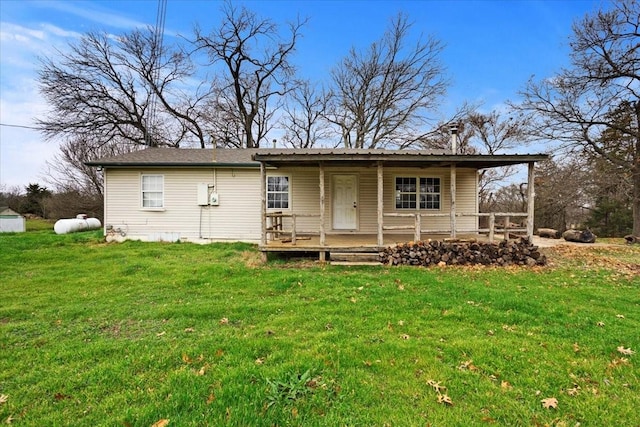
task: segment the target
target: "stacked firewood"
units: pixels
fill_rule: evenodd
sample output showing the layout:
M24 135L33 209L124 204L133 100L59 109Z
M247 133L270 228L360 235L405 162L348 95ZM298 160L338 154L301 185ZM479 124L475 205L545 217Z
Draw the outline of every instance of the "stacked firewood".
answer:
M388 247L379 254L381 263L391 265L413 265L417 266L450 265L488 265L507 266L516 265L533 266L546 264L546 258L528 238L521 238L516 240L502 241L498 243L485 243L474 241L442 241L434 240L403 243Z

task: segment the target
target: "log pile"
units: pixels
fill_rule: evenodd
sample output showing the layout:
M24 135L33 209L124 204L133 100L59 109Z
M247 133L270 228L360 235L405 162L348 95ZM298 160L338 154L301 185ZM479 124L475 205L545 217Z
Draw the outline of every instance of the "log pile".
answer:
M512 241L503 241L499 243L461 242L427 241L409 242L386 248L379 254L381 263L392 265L413 265L417 266L452 265L484 265L507 266L516 265L533 266L546 264L546 257L538 251L538 247L532 244L527 237Z

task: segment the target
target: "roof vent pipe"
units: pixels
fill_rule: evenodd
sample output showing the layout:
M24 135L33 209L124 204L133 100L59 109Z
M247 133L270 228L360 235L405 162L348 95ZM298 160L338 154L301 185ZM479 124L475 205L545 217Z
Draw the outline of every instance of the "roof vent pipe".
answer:
M449 129L451 134L451 153L455 155L456 154L458 154L457 145L457 136L459 129L459 125L456 123L452 123L449 125Z

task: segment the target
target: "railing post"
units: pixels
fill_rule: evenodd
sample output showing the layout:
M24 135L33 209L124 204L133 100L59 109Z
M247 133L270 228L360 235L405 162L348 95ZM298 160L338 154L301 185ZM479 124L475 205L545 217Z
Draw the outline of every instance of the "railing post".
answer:
M296 243L296 214L292 214L292 245L295 245Z
M414 241L417 242L421 240L421 217L420 213L416 213L415 216L415 226L414 237Z
M383 216L384 206L384 187L383 164L381 161L378 161L377 166L377 244L380 248L384 243L383 232Z
M261 246L267 246L267 226L266 221L267 221L266 190L266 171L265 166L263 162L261 162L260 165L261 194Z
M509 240L509 230L510 220L510 216L506 216L504 220L504 228L503 233L504 231L504 240Z
M527 196L527 235L530 240L533 240L534 226L535 195L534 183L535 181L535 175L534 162L530 162L528 165L528 173Z
M489 215L489 242L492 243L494 242L495 222L495 213L491 212Z

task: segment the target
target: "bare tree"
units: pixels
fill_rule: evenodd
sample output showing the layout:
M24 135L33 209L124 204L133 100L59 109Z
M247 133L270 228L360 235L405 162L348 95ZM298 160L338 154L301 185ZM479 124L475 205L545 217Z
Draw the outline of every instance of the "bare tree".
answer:
M353 49L332 72L333 88L335 99L327 115L329 120L341 129L344 146L354 148L408 147L421 139L424 134L423 128L428 124L427 113L436 107L448 84L444 77L444 69L438 58L444 46L434 37L421 38L410 47L407 40L412 25L404 14L399 14L392 22L380 41L372 43L364 54Z
M37 122L48 139L62 137L74 140L80 137L85 141L98 145L114 142L128 144L156 146L176 146L195 142L204 148L205 134L198 124L199 115L198 108L208 94L189 94L178 89L182 82L193 74L194 70L188 56L178 49L170 51L157 45L152 28L142 31L134 31L115 40L105 33L87 33L77 44L71 45L68 53L58 52L55 58L42 58L39 74L40 90L51 107L49 113Z
M234 146L250 148L259 147L270 128L270 121L278 103L292 88L294 69L289 59L294 52L304 21L289 24L289 37L281 40L277 25L267 19L261 19L253 12L243 7L239 9L227 1L222 8L224 16L220 26L207 35L199 27L195 28L195 44L197 48L206 52L211 66L221 62L224 74L215 84L216 100L211 106L215 109L213 117L219 119L213 132L215 139ZM232 119L231 130L227 127Z
M280 123L285 132L283 138L285 145L295 148L310 148L329 139L333 132L324 118L327 107L327 101L329 97L324 91L317 90L307 81L300 83L289 95L289 101L283 108L284 113Z
M601 10L574 23L571 45L571 66L559 72L555 77L537 82L531 79L523 92L523 102L514 107L528 114L533 113L537 119L532 131L538 138L559 141L563 150L578 150L599 156L611 163L631 171L633 184L633 235L640 236L640 19L640 3L636 0L613 0L610 10ZM608 138L603 138L603 133L609 130L615 131L620 137L614 148ZM613 120L611 114L616 111L626 111L629 120ZM617 155L621 152L631 153L625 159Z

